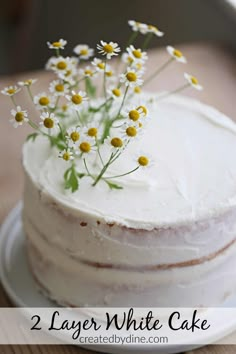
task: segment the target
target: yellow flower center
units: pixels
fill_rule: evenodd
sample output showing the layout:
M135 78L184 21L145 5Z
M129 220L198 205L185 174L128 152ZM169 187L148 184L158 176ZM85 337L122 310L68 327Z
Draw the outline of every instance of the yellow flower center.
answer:
M139 128L142 128L143 126L143 125L140 121L138 124Z
M138 94L141 93L141 88L137 86L134 88L134 92Z
M106 76L110 77L114 74L113 73L112 71L106 71Z
M123 146L123 142L122 139L118 138L120 137L115 137L113 138L112 138L110 142L113 147L117 148L121 148Z
M137 70L143 69L142 68L142 64L141 63L137 63L136 66Z
M80 137L80 136L79 132L75 131L71 133L70 136L71 140L74 142L78 141Z
M24 81L24 84L27 85L31 85L32 84L32 80L29 79L29 80Z
M138 107L137 106L137 110L142 110L143 113L146 117L148 110L147 112L147 108L145 106L141 105Z
M198 79L195 77L191 77L191 81L193 85L198 85Z
M44 122L44 126L49 129L53 128L54 124L54 123L53 119L49 118L45 118L43 124Z
M72 72L71 70L67 70L65 74L66 77L70 76Z
M112 45L108 44L104 45L103 48L104 52L108 53L109 54L114 52L114 49Z
M179 58L181 58L183 56L182 52L176 49L173 51L173 55Z
M56 66L57 66L57 69L61 70L65 70L67 67L67 63L65 61L62 61L58 62Z
M157 32L158 31L157 27L156 27L152 25L148 25L148 29L152 31Z
M90 143L86 142L82 142L79 147L81 151L81 152L85 153L89 153L91 149L91 147Z
M132 57L131 58L129 55L127 59L130 64L132 64L134 60Z
M93 127L91 127L90 129L89 127L87 134L91 137L96 137L97 136L97 132L98 132L97 128Z
M71 100L74 104L78 105L82 103L83 99L81 95L77 94L76 94L72 96Z
M93 72L91 70L87 69L84 71L85 75L87 75L92 76L93 74Z
M58 92L63 92L64 90L64 85L60 84L56 84L55 86L55 90Z
M132 51L132 55L133 54L135 58L139 59L142 58L142 52L139 50L136 49Z
M88 49L81 49L80 54L81 55L83 56L88 55Z
M40 96L39 103L41 106L47 106L50 102L49 98L45 96L42 96L41 98Z
M105 67L105 63L101 62L102 63L98 63L97 65L99 69L104 69Z
M9 94L13 94L17 91L16 90L12 88L13 89L8 89L7 92Z
M135 82L137 79L137 75L133 72L128 72L126 75L127 80L131 82Z
M54 42L53 41L52 46L56 48L60 48L61 47L61 43L59 42Z
M64 152L63 156L61 157L66 161L70 160L70 156L71 157L69 152Z
M147 166L149 163L149 159L145 156L140 156L138 159L138 161L139 165L143 166Z
M129 126L126 130L126 134L130 137L135 137L137 134L137 129L134 127L133 126Z
M62 105L61 109L65 112L68 108L69 107L65 104L66 105Z
M120 89L116 88L112 90L112 92L116 97L120 97L121 96L121 92Z
M140 117L140 115L138 111L136 110L131 110L129 113L129 118L134 121L137 121Z
M24 120L24 116L23 112L17 112L15 116L15 120L18 122L22 122Z

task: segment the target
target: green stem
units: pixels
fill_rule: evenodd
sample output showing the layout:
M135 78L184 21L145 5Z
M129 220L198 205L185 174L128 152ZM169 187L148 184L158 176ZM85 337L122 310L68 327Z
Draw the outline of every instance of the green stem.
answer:
M142 50L145 50L148 46L153 36L153 33L149 33L146 37L146 38L143 43L142 48Z
M105 99L107 102L107 98L106 85L106 71L107 61L106 58L104 62L105 62L104 72L103 85L103 90Z
M12 101L14 106L17 107L17 104L16 104L14 96L13 95L11 96L10 97Z
M139 169L140 166L137 166L137 167L130 171L129 172L114 176L110 177L103 178L106 179L104 180L111 179L122 177L130 174L134 172Z
M170 63L172 63L174 61L174 57L173 59L172 57L160 67L151 75L146 79L143 86L150 82L151 81L166 68L168 67Z
M83 159L84 165L88 175L94 180L95 179L93 175L91 174L88 168L85 158Z
M128 92L129 86L127 86L124 94L122 102L117 115L115 119L116 120L119 116L124 105L126 97Z
M114 155L112 152L111 155L108 161L104 166L99 174L96 178L93 184L92 185L92 186L96 186L96 185L102 177L106 171L110 164L110 162L112 159Z
M98 140L96 137L96 144L99 157L103 166L104 166L104 162L100 152L100 149Z
M140 32L136 31L132 33L126 45L126 48L130 46L132 44L133 44L139 33Z
M34 102L32 93L30 87L31 86L27 86L27 90L31 100L32 100L33 103L33 100Z

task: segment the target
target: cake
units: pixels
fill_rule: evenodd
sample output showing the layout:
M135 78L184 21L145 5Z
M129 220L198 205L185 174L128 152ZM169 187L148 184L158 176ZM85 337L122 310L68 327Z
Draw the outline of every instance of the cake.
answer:
M127 170L137 150L147 147L156 162L151 168L119 178L122 190L110 190L103 181L93 187L86 177L81 179L79 190L73 193L64 190L62 177L67 163L58 158L58 153L43 136L25 143L23 150L23 162L25 177L23 220L30 268L40 289L59 304L70 306L126 307L130 306L181 307L219 306L236 291L236 280L234 274L236 259L236 125L228 118L213 108L182 95L172 95L156 104L154 95L145 94L154 101L149 108L151 119L144 134L129 150L125 158L121 157L113 167L113 174Z

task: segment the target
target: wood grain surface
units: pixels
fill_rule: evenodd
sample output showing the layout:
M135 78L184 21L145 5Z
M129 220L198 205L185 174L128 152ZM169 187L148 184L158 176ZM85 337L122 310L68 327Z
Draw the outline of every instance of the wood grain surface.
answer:
M188 59L188 65L174 64L147 87L150 91L159 90L167 90L176 88L183 83L183 72L185 71L197 76L204 87L204 91L200 93L190 90L186 91L186 95L195 97L208 104L212 105L231 117L236 121L236 68L235 53L224 47L217 45L200 44L186 45L181 48ZM10 210L21 197L23 188L23 176L21 164L21 148L22 144L30 130L28 127L21 127L15 130L9 123L11 105L10 100L6 97L0 94L0 223L2 222ZM76 347L64 346L0 346L0 353L7 354L74 354L88 354L93 352ZM51 74L39 71L31 73L23 73L13 77L0 77L0 89L21 79L35 78L39 79L33 88L35 93L47 90L48 83L52 78ZM204 354L236 354L236 347L231 345L212 345L189 352L187 353ZM150 71L165 61L168 56L163 48L162 50L154 50L150 55L150 62L149 71ZM24 92L20 92L18 95L22 107L28 107L33 115L33 109L27 96ZM0 307L9 307L12 305L0 284Z

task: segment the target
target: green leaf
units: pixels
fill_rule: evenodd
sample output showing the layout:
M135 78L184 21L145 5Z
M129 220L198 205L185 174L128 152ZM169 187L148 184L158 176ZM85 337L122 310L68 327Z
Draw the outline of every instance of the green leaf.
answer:
M35 132L36 133L29 134L26 139L26 141L28 141L32 140L34 142L36 138L39 134Z
M93 98L96 96L96 88L93 84L90 78L88 77L86 77L85 82L86 87L86 91L88 95L89 96Z
M110 182L106 180L105 181L109 187L111 189L115 189L119 190L123 189L123 187L114 183Z
M65 171L64 175L65 185L65 189L71 189L71 191L72 193L78 190L79 186L78 175L74 167L75 166L71 166L68 170Z

